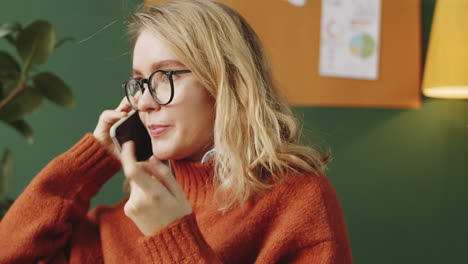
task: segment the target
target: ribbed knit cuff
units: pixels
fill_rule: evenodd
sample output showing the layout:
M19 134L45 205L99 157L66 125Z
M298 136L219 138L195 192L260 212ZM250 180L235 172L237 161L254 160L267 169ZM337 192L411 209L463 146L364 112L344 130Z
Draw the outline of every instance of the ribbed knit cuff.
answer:
M88 133L70 149L53 160L41 171L38 181L42 181L42 185L48 192L57 193L64 198L75 199L78 195L81 200L87 200L96 195L104 183L121 169L121 162L111 155L107 150L91 133Z
M194 214L192 213L181 218L152 236L141 238L146 247L153 263L217 263L215 254L211 248L206 242L198 227Z

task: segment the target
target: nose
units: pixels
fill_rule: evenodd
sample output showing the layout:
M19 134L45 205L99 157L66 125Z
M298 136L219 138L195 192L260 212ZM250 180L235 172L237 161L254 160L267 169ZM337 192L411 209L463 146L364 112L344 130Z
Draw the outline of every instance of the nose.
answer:
M143 93L139 99L138 102L138 106L137 106L140 111L148 112L153 111L159 111L161 107L153 98L148 88L147 84L144 84L145 86L144 92Z

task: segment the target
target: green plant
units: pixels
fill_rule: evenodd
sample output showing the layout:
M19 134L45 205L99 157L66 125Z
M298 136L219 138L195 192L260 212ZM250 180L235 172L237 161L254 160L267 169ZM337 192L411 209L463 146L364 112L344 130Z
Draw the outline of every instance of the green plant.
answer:
M75 103L74 95L67 85L56 75L50 72L38 72L37 67L45 63L55 48L68 41L74 41L68 37L57 41L54 29L49 22L42 20L36 20L23 28L19 22L11 22L0 24L0 36L15 48L22 63L18 63L14 56L4 50L0 50L0 120L8 125L25 137L30 144L34 143L33 130L23 118L28 115L35 114L41 107L45 99L64 107L72 107ZM8 189L14 174L13 156L11 150L6 149L0 161L0 220L8 209L13 200L7 197Z

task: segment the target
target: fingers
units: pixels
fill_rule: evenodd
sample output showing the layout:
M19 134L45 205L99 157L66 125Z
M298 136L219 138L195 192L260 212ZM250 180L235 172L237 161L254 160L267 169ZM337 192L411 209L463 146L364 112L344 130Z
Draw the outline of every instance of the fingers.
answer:
M102 113L99 117L98 123L93 133L93 135L101 141L105 145L107 145L106 141L109 141L108 136L109 138L109 131L111 126L126 115L126 113L113 111L114 110L107 110L103 112Z
M118 112L111 110L106 110L100 115L98 123L95 129L93 134L97 137L107 137L108 134L111 126L126 115L126 113L122 112Z
M99 119L100 119L100 122L103 123L112 125L113 124L120 119L126 116L126 113L122 112L118 112L111 110L107 110L103 111Z
M142 166L145 171L149 174L154 177L154 180L159 182L175 197L177 197L177 193L174 192L173 189L168 180L168 174L170 177L170 171L168 167L158 160L154 161L155 157L153 155L148 161L144 162L142 162Z
M132 165L133 167L135 163L136 165L135 149L134 142L130 140L130 141L125 142L122 146L122 158L123 158L122 162L125 163L126 163L127 167L131 168Z
M156 179L160 181L168 190L172 195L178 199L181 198L185 198L185 194L184 192L170 170L169 166L168 166L159 160L153 155L144 165Z
M116 107L115 111L123 112L127 112L131 111L132 108L128 102L127 98L125 97L127 96L124 96L117 108Z
M146 173L145 169L140 169L140 163L136 161L135 152L135 147L133 141L128 141L122 145L121 161L125 176L131 180L130 183L138 185L143 191L150 195L154 197L159 197L157 196L165 194L169 191L159 182Z
M131 106L129 105L127 100L125 96L115 110L106 110L102 112L99 118L98 126L100 129L104 129L106 131L116 122L127 115L127 113L131 110Z
M128 112L131 111L131 107L128 103L126 97L123 97L118 107L114 110L107 110L103 111L99 117L98 124L93 132L93 136L97 139L118 159L120 159L120 153L110 137L110 130L111 126L121 119L127 116Z
M102 112L99 118L99 122L102 126L103 124L107 124L108 126L109 127L122 118L126 116L128 112L132 109L127 100L125 96L121 101L118 107L114 110L106 110Z

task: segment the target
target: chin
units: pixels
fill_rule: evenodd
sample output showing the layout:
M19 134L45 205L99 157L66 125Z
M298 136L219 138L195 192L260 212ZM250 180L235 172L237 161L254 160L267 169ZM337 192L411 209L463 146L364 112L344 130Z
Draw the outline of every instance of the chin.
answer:
M157 142L157 143L153 142L152 147L153 154L157 159L162 160L176 160L181 158L180 155L174 145L161 142Z
M154 146L153 144L153 150L152 148L153 154L153 156L160 160L168 160L173 159L172 156L173 156L171 152L172 151L167 151L162 148L158 146Z

